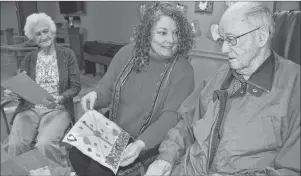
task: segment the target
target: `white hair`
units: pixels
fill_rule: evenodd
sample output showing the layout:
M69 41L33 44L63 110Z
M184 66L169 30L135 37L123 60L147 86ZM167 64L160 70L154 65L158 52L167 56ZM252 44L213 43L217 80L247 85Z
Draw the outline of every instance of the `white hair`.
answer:
M245 16L246 20L253 25L258 27L265 26L269 29L270 34L270 38L273 37L273 36L275 32L275 23L273 19L272 14L269 8L265 7L262 3L258 2L252 2L254 3L249 3L251 4L250 8L246 11Z
M268 29L270 34L269 37L269 43L275 32L275 23L273 19L272 14L269 8L268 8L261 2L236 2L236 3L230 6L229 9L234 10L243 9L242 12L244 14L242 14L245 20L250 26L254 26L259 27L266 26Z
M26 22L24 28L24 32L26 37L31 40L34 38L34 33L33 29L42 21L44 23L48 24L51 32L56 33L56 26L54 22L51 18L51 17L44 13L33 13L26 18Z

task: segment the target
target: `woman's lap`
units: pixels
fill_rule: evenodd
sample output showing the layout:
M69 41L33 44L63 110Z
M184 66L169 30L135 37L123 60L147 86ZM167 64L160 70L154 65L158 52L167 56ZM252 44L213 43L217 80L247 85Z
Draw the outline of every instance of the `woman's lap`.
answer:
M69 157L70 161L75 172L80 176L100 176L98 175L105 176L114 176L114 173L109 169L104 166L101 165L89 157L84 154L76 148L74 147L72 147L71 151L70 149Z
M79 150L75 147L72 147L69 154L69 158L73 168L76 173L80 176L99 176L97 175L106 176L114 176L115 174L109 169L101 165L100 164L84 154ZM121 172L116 175L135 176L143 176L149 165L150 164L155 160L156 156L155 156L147 158L143 163L145 163L144 164L137 168L133 170L132 169L136 167L131 167L134 165L132 165L128 167L120 168L121 170L120 169Z
M32 108L32 109L18 113L15 118L13 124L11 132L12 135L17 135L15 136L24 137L33 140L33 139L38 131L40 136L46 136L52 140L61 140L65 132L65 131L69 126L71 122L71 119L69 113L63 110L55 109L42 109Z
M3 145L8 152L11 153L11 156L16 156L30 149L31 143L35 140L35 136L36 136L38 132L36 143L42 142L42 145L55 142L55 147L65 134L65 130L69 127L71 121L70 116L66 111L53 109L36 109L34 108L29 110L18 113L15 118L13 124L12 129L10 134L5 141ZM55 150L60 147L57 146Z

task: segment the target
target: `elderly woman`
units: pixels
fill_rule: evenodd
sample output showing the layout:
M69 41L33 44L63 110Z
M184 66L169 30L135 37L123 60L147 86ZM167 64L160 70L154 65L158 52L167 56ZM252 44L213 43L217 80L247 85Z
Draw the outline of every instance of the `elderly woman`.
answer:
M51 100L55 102L55 106L46 106L42 104L32 104L22 98L17 108L10 134L4 143L4 149L8 152L9 156L16 156L29 150L34 139L36 143L34 147L40 152L49 158L65 166L67 160L61 160L66 153L63 147L59 145L61 140L69 126L74 122L73 116L74 112L73 107L73 99L81 90L79 70L75 54L70 48L59 47L54 44L56 29L54 21L44 13L35 13L27 17L24 32L27 37L38 45L39 49L30 53L24 57L21 63L20 72L26 72L30 78L36 82L41 87L47 91L54 98Z
M107 72L94 90L83 97L81 101L84 110L110 107L110 113L109 118L130 134L133 140L128 146L121 162L121 167L118 172L118 175L137 175L154 160L158 152L158 146L164 138L168 130L178 122L178 117L177 110L182 102L194 89L193 69L188 60L188 53L193 45L193 36L191 27L181 10L177 8L176 4L165 2L156 2L146 9L145 13L142 17L134 35L135 43L126 46L119 50L113 59ZM73 167L77 174L81 176L100 175L105 176L114 174L110 170L102 166L95 161L86 156L75 148L72 148L69 156Z

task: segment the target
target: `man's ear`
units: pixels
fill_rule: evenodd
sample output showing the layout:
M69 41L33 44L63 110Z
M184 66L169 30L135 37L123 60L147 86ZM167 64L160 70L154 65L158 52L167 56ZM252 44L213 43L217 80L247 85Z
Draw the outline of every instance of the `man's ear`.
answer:
M259 46L262 47L266 45L269 39L270 33L268 27L261 27L263 28L259 29Z

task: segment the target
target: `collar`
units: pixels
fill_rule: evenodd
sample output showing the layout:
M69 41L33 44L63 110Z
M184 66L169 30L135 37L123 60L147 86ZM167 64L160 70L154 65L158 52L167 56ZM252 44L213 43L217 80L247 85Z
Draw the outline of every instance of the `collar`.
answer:
M245 94L246 91L257 96L261 96L264 91L268 92L272 89L273 79L274 81L275 63L275 59L274 54L272 51L271 54L257 69L251 76L249 80L244 80L242 76L238 74L232 69L229 70L227 75L221 86L221 89L228 89L234 77L242 82L246 82L248 86L246 87L242 87L241 89L243 90L239 90L240 94Z
M271 50L271 54L256 71L252 74L250 78L247 82L248 83L261 89L267 92L269 92L271 91L274 79L275 65L275 58L273 53Z

